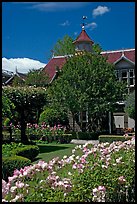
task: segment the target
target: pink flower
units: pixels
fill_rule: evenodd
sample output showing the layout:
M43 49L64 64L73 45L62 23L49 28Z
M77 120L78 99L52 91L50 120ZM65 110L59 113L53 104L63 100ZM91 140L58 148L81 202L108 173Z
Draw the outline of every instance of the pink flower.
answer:
M77 169L77 164L75 164L77 163L73 164L72 168L75 169Z
M6 197L5 196L9 191L9 186L6 182L6 181L2 179L2 198Z
M103 186L99 186L98 189L98 191L102 191L105 192L106 190L107 189Z
M17 168L15 171L14 169L14 174L15 176L19 176L20 174L20 172Z
M125 176L120 176L118 179L118 180L120 184L124 184L126 181L124 177Z
M8 177L8 182L10 183L15 180L18 176L14 175L12 177Z
M86 162L85 158L81 157L80 161L82 162L80 163L84 163L82 164L86 163Z
M93 194L97 193L98 191L98 189L96 188L93 189Z
M24 183L19 181L18 181L15 183L17 188L23 188L24 187Z

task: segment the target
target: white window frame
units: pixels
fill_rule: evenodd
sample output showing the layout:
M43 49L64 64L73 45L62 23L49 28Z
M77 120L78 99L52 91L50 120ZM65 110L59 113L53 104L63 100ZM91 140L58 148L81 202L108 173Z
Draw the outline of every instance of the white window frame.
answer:
M130 87L134 87L135 83L135 76L134 69L129 69L129 85ZM130 79L133 79L133 84L130 84ZM130 72L133 72L133 76L130 76Z
M128 84L128 70L126 69L122 69L121 72L121 81L126 81L122 79L126 79L127 86ZM124 76L123 78L122 75L123 72L126 72L126 77Z

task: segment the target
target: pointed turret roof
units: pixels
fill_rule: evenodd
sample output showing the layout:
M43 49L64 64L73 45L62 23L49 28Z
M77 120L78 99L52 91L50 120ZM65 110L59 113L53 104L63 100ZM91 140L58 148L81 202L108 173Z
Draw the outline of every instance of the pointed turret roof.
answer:
M83 29L77 38L73 43L82 42L90 42L92 45L94 43L90 38L84 29Z

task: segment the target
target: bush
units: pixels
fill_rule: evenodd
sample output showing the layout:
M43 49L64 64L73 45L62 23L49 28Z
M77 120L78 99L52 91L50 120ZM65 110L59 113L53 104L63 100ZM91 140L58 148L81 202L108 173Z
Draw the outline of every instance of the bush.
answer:
M99 142L109 142L110 143L114 141L124 141L132 138L130 137L132 136L125 136L127 137L123 136L111 135L100 135L99 138Z
M16 156L7 157L3 157L2 160L2 178L6 180L7 180L9 176L12 176L15 169L19 169L29 165L31 164L31 161L29 159L19 156L14 155Z
M7 202L17 201L26 202L113 202L123 202L121 203L130 202L135 202L135 137L131 138L133 139L124 142L118 141L111 143L103 143L95 145L89 144L81 145L77 145L72 151L72 155L68 157L64 156L60 161L57 157L48 162L40 161L36 164L26 167L18 172L18 177L16 181L13 180L12 184L10 188L8 193L7 190L8 185L3 182L2 192L6 191L3 197ZM16 188L20 183L24 187ZM25 171L26 173L22 178L22 172ZM14 193L11 193L13 189L15 189Z
M54 108L45 108L47 109L43 111L40 116L39 120L39 124L42 124L44 122L50 125L50 126L54 126L56 124L60 124L64 125L68 124L68 118L66 112L62 110L58 110Z
M28 146L20 148L17 148L15 151L16 155L28 158L29 159L32 161L33 161L35 157L39 154L39 147L37 146L32 145L28 145Z
M7 157L12 156L16 154L15 151L18 147L19 148L25 147L25 145L21 143L10 142L12 143L8 144L3 144L2 147L2 156L6 157L7 155Z
M49 135L43 136L42 136L40 140L37 142L42 141L47 141L45 142L50 143L54 142L63 144L67 143L71 143L70 142L72 138L72 134L60 134L62 135L58 134L56 135L51 136L53 135L51 135L47 136Z
M4 126L9 126L11 122L12 121L8 118L6 118L3 123Z
M103 132L72 132L72 139L88 140L98 140L98 136Z

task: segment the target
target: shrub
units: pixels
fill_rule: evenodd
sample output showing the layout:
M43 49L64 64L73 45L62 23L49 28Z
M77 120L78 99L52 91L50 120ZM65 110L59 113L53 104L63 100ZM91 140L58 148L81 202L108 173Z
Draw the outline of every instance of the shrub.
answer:
M88 140L98 140L98 136L102 133L100 132L72 132L72 137L73 139Z
M55 108L45 108L47 109L43 111L40 116L39 120L39 124L43 124L41 123L45 122L51 126L53 126L58 123L59 124L65 125L68 124L68 118L66 112L62 110L58 110Z
M2 160L2 178L6 180L7 180L8 177L13 175L13 173L15 169L19 169L29 165L31 164L31 161L29 159L19 156L13 155L15 156L7 157L3 157Z
M10 182L8 183L3 182L2 192L4 192L2 197L8 202L16 201L27 202L88 202L123 202L121 203L130 202L135 202L135 138L133 137L132 139L124 142L120 141L116 141L112 143L100 143L97 145L87 144L83 145L77 145L72 151L72 155L68 157L64 155L63 159L55 158L47 163L43 161L39 161L38 163L24 168L19 171L14 172L14 176L19 175L16 181L12 180L12 184L9 188L9 192L6 190ZM11 189L15 192L12 193Z
M5 118L4 122L3 123L4 126L9 126L11 122L12 121L8 118Z
M16 155L28 158L29 159L32 161L33 161L35 157L39 154L39 147L37 146L31 145L29 145L21 148L17 148L15 151Z
M99 142L109 142L110 143L114 141L124 141L132 138L130 137L132 136L124 136L110 135L100 135L99 138Z
M2 147L2 156L6 157L6 156L10 157L9 156L15 155L15 151L18 147L19 148L25 147L25 145L21 143L16 143L12 142L9 144L3 144Z

